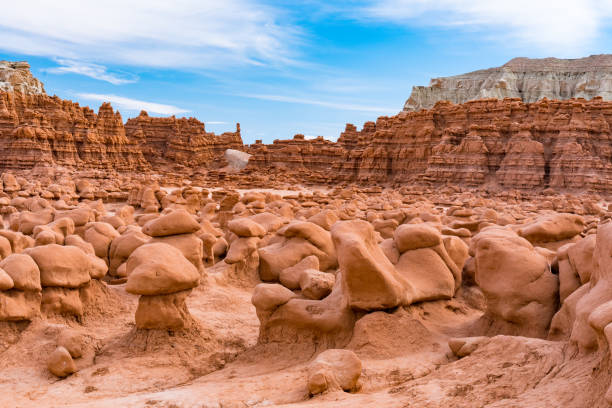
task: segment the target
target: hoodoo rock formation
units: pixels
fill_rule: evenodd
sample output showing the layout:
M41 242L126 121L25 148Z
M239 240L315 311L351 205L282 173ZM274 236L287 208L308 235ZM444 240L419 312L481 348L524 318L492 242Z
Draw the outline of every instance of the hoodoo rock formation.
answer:
M515 58L500 67L481 70L450 77L432 78L429 86L415 86L404 107L404 111L415 111L432 108L437 102L446 100L458 104L473 100L488 98L520 98L523 102L532 103L544 98L564 100L572 98L581 98L590 99L599 96L606 100L612 100L612 54L602 54L579 59L568 59L546 58L541 59Z

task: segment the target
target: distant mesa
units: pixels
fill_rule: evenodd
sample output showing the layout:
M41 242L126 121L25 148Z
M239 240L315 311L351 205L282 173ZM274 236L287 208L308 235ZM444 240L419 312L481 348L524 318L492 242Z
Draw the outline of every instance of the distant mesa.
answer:
M415 111L432 108L437 102L445 100L457 104L485 98L519 98L526 103L531 103L545 98L563 100L574 98L590 99L599 96L606 100L612 100L612 54L601 54L578 59L568 59L546 58L541 59L515 58L500 67L486 69L455 76L435 78L431 79L429 86L415 86L404 106L404 111Z

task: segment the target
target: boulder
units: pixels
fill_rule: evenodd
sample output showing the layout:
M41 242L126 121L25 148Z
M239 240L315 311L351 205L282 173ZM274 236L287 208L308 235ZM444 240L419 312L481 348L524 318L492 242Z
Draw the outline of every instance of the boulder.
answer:
M312 269L306 269L301 275L299 283L302 295L309 299L319 300L329 295L330 294L335 283L335 277L332 273L327 273Z
M38 266L34 260L30 256L23 254L11 254L0 262L0 268L8 274L14 284L14 288L23 291L42 291L40 276L40 271Z
M77 371L76 366L70 354L66 348L60 346L55 349L49 356L47 362L47 367L50 372L54 375L58 377L63 378L69 376Z
M286 287L292 290L298 289L300 286L300 279L303 272L308 269L319 270L319 259L315 255L311 255L304 258L299 262L293 266L282 270L279 276L280 283Z
M349 350L339 349L329 349L319 354L312 363L308 366L308 389L310 394L314 395L329 391L341 390L348 391L356 391L358 386L358 382L362 369L362 363L355 353Z

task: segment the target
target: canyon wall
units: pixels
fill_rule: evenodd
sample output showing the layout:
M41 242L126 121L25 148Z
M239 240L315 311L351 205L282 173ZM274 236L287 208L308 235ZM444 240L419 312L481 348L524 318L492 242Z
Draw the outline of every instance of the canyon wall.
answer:
M222 154L228 149L242 150L252 155L245 172L292 174L294 179L317 183L357 182L362 184L397 183L455 184L469 186L491 185L509 189L555 188L606 191L612 190L612 147L611 143L612 103L602 99L542 100L535 103L525 103L516 98L477 100L458 105L440 101L433 109L416 112L403 112L393 117L381 117L375 122L366 122L360 131L349 123L336 143L320 138L310 140L299 134L289 140L276 140L271 144L256 143L249 146L243 146L239 124L236 131L217 135L206 131L203 123L193 118L153 118L144 112L124 124L120 114L105 102L97 113L76 103L44 94L0 93L0 169L21 170L43 165L127 171L180 171L186 173L223 168L225 161Z
M17 92L2 92L0 96L0 169L27 169L40 165L54 165L103 169L114 169L118 171L148 170L150 167L136 142L126 136L120 112L114 112L110 104L106 103L101 106L97 114L89 108L57 97L50 97L45 94L25 94Z
M323 138L307 139L302 134L288 140L276 140L271 144L256 143L248 146L242 143L240 123L235 131L217 135L206 131L204 123L194 118L151 117L145 112L123 124L121 115L105 102L96 113L91 109L26 86L14 91L0 92L0 170L25 170L40 166L64 166L74 168L114 170L120 172L172 172L217 177L227 171L224 153L227 149L242 150L252 155L247 166L236 177L256 173L260 179L276 173L275 180L324 184L354 182L366 185L417 183L435 185L452 184L475 187L497 187L507 189L542 189L550 187L558 189L612 191L612 103L601 98L560 100L543 99L533 103L525 103L520 98L482 99L459 104L443 101L437 102L431 109L410 112L404 111L392 117L379 117L376 122L366 122L361 130L348 123L336 143Z
M612 100L612 54L602 54L579 59L567 59L545 58L541 59L515 58L500 67L476 71L456 76L436 78L431 79L429 86L415 86L404 107L404 111L416 111L433 107L436 102L445 100L458 104L473 100L488 98L519 98L524 102L535 102L543 98L565 100L572 98L580 98L591 99L599 95L605 100Z
M510 189L556 188L561 189L586 189L609 192L612 188L612 149L611 145L612 103L596 98L590 101L575 99L564 101L544 99L535 103L525 103L516 98L476 100L459 105L440 101L433 109L416 112L404 112L392 117L379 117L376 123L367 122L361 132L349 123L336 144L322 139L306 140L299 135L292 140L277 140L272 145L254 144L247 151L253 155L247 168L278 168L301 171L304 179L312 178L329 182L348 181L366 184L381 183L425 183L434 185L449 184L472 186L490 185Z
M244 150L240 130L240 124L237 124L236 132L226 132L221 135L206 132L204 123L194 118L177 118L173 116L165 118L151 117L144 110L138 117L129 119L125 125L126 133L131 140L137 141L146 160L156 169L165 164L179 168L184 167L194 168L203 166L208 167L214 166L215 162L219 162L227 149Z

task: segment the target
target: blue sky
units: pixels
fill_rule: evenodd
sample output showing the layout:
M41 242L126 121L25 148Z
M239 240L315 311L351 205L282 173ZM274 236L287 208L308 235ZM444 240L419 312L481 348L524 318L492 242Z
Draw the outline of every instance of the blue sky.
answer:
M506 1L484 0L397 0L296 1L240 0L107 0L103 2L84 0L21 0L5 7L0 15L0 59L29 61L34 74L45 83L46 92L96 108L106 99L121 111L125 120L143 109L156 116L193 116L205 122L207 130L219 133L234 129L235 123L240 121L245 144L261 138L267 143L302 133L310 137L321 135L334 141L348 122L361 127L363 122L399 112L414 85L427 85L431 77L452 75L500 65L517 56L575 58L612 51L612 0L522 0Z

